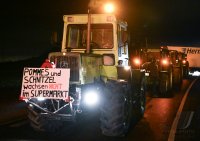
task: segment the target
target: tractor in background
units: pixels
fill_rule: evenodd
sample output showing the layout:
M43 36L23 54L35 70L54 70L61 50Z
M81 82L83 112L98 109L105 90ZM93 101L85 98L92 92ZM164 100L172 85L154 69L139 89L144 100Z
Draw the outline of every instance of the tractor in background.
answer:
M172 94L171 93L173 82L173 70L172 59L170 56L170 52L166 47L163 47L159 48L148 48L140 49L137 56L135 56L133 63L134 68L143 69L145 70L145 88L152 96L156 92L152 92L153 85L156 84L157 95L163 97L167 97ZM157 70L150 70L151 62L153 58L155 60L158 67L157 66ZM156 83L154 81L156 80L152 80L151 77L151 75L157 72L158 72L158 79Z

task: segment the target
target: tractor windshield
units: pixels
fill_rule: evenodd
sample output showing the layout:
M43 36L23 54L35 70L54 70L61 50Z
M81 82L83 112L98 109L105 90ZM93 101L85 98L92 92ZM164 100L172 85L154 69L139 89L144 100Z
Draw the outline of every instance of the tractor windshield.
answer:
M92 49L109 49L113 48L113 25L111 24L92 24L91 27L91 34L90 45ZM69 24L67 28L67 35L66 40L67 40L66 44L66 48L70 47L68 48L82 49L86 48L87 38L87 25L85 24Z

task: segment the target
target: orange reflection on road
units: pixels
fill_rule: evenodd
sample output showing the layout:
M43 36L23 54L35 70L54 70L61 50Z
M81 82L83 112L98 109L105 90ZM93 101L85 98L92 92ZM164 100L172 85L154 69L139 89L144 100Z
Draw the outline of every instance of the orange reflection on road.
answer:
M152 98L147 105L147 109L144 116L146 121L148 122L150 127L152 130L153 134L154 134L156 139L161 140L167 137L169 133L171 125L168 125L169 121L173 119L170 119L170 117L173 117L173 111L172 107L173 108L175 104L172 98Z

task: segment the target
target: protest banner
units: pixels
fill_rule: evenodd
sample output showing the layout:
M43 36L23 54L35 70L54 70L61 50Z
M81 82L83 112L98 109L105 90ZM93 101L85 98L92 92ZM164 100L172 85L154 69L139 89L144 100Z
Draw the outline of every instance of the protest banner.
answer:
M70 73L70 69L62 68L24 68L22 82L21 93L21 97L26 98L42 98L40 97L51 99L67 99L68 97L69 85Z

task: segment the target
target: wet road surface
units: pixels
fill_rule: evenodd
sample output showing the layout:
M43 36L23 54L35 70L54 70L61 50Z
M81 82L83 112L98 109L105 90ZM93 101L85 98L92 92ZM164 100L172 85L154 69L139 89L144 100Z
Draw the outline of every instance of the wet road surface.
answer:
M124 137L120 137L116 138L103 136L100 131L99 126L98 114L93 115L79 124L75 126L71 126L67 127L63 132L62 130L61 136L57 137L52 135L42 134L35 131L30 127L26 118L26 114L25 103L21 103L16 99L12 99L12 101L6 98L2 99L0 110L1 111L0 115L0 120L1 124L0 129L0 139L3 140L56 140L83 141L134 141L132 140L139 141L167 141L171 128L173 122L180 104L183 96L192 80L184 80L182 85L180 91L173 91L173 98L151 98L147 93L147 101L146 110L144 116L135 126L131 128L129 133ZM2 124L3 121L6 124Z
M189 94L183 107L177 127L176 133L175 136L175 141L199 141L200 139L200 79L198 79L194 85L193 85Z

